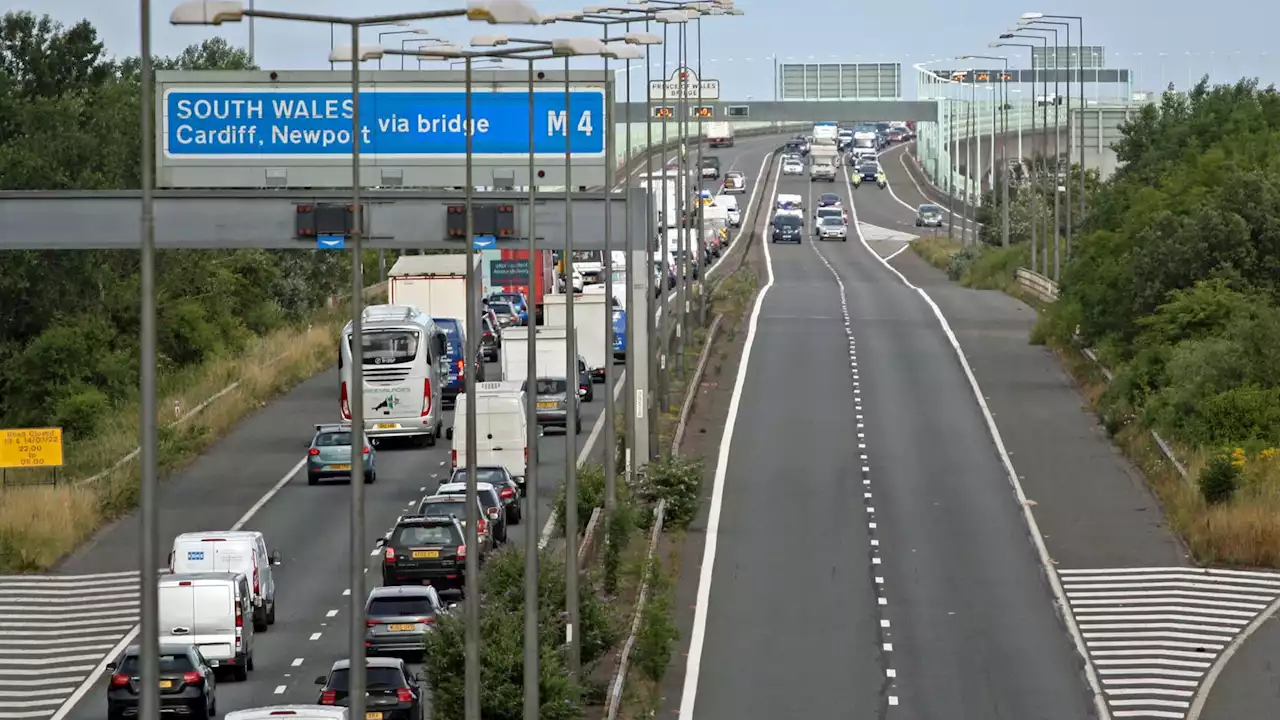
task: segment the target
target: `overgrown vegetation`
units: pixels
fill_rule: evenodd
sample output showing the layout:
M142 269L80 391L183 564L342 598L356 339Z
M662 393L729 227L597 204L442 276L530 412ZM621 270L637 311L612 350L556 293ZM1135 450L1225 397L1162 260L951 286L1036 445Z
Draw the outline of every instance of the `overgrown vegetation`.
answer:
M663 678L671 659L679 634L673 619L673 584L671 576L665 571L659 558L654 557L649 563L646 572L648 587L647 601L641 614L640 629L633 651L633 664L650 683L659 683Z
M1280 562L1280 473L1271 448L1280 443L1280 252L1273 219L1280 211L1280 101L1273 88L1260 90L1254 81L1211 87L1204 80L1187 94L1166 93L1158 106L1147 106L1128 124L1114 150L1123 166L1096 194L1061 283L1061 297L1042 320L1037 334L1060 348L1094 347L1115 378L1098 399L1098 410L1113 433L1132 427L1156 429L1187 459L1197 482L1159 486L1171 519L1200 561L1273 566Z

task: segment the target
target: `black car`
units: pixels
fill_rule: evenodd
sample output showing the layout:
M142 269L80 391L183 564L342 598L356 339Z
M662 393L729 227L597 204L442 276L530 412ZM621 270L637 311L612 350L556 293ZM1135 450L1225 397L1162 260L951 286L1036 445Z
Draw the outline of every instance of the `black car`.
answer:
M719 157L715 156L703 156L701 163L701 176L705 178L719 179L721 175L721 165Z
M171 713L202 720L217 715L214 672L194 644L162 644L159 648L159 679L160 709L162 713ZM140 691L140 647L130 645L117 659L106 666L111 673L107 691L108 720L120 720L137 716Z
M820 196L818 203L818 207L839 207L841 203L839 196L833 193L825 193Z
M793 242L798 244L802 242L803 230L803 222L801 218L794 215L782 214L775 216L772 222L772 230L771 241L775 243L780 242Z
M580 354L578 358L579 392L579 397L582 402L593 402L594 398L593 379L590 371L587 366L584 358ZM695 277L697 276L695 268Z
M498 328L492 319L490 313L484 313L481 318L483 328L480 343L480 353L484 362L498 362L500 357L501 342Z
M371 720L421 720L423 716L422 697L419 677L410 672L403 659L396 658L367 658L366 663L366 719ZM316 684L322 687L318 704L349 708L350 660L341 660L334 663L328 675L316 677Z
M864 182L876 182L878 174L880 170L878 165L873 163L867 163L862 165L858 168L858 172Z
M463 589L465 584L465 561L467 550L462 524L459 517L434 515L413 515L399 517L389 537L377 539L375 545L383 550L382 585L430 584L440 589Z
M508 523L515 525L521 523L522 517L521 497L525 494L524 479L512 476L504 466L477 466L477 479L479 483L488 483L496 489L504 509ZM447 482L441 483L440 488L449 483L466 483L466 468L456 468ZM438 489L436 493L444 493Z

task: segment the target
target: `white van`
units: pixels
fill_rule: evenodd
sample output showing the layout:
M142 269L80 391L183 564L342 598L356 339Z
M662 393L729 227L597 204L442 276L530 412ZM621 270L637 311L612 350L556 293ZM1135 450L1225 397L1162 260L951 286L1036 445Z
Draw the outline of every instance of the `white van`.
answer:
M276 615L274 578L272 567L281 563L279 552L269 554L262 533L255 531L217 531L209 532L184 533L175 538L169 561L170 573L238 572L244 574L249 581L254 629L259 632L266 631L269 625L274 624Z
M741 223L741 215L736 195L723 194L716 197L713 206L725 209L727 216L728 225L731 227L740 227Z
M347 720L349 708L326 705L314 705L296 704L294 705L278 705L232 711L224 714L223 720Z
M253 666L254 630L251 622L244 622L253 610L247 577L242 573L222 572L163 575L158 585L160 639L188 642L197 646L212 667L231 667L236 680L243 681Z
M476 384L477 465L499 465L504 467L522 484L527 471L529 434L524 393L519 382L485 382ZM454 414L455 424L448 432L452 445L451 459L453 469L467 466L466 443L466 411L470 400L464 392L459 395Z

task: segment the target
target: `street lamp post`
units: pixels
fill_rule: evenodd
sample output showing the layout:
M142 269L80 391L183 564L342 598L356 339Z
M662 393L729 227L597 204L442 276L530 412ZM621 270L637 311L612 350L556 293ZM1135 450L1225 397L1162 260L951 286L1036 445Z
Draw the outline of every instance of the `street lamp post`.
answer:
M1056 282L1059 278L1060 256L1060 228L1059 224L1060 198L1057 190L1061 159L1061 127L1059 110L1061 106L1059 89L1059 60L1061 53L1061 46L1059 40L1059 32L1057 28L1032 27L1023 25L1016 29L1034 32L1053 33L1054 58L1053 63L1054 83L1055 93L1053 98L1054 118L1055 122L1053 135L1055 156L1048 185L1053 197L1052 224L1053 236L1053 278ZM1043 275L1050 276L1050 270L1048 252L1046 247L1046 253L1043 259ZM1046 126L1047 126L1048 104L1044 108ZM1047 76L1045 81L1046 97L1047 101Z
M1031 160L1030 209L1031 213L1030 232L1031 249L1030 254L1030 270L1037 271L1037 265L1038 237L1037 239L1038 205L1037 175L1035 152L1035 144L1033 140L1031 152ZM1035 36L1021 36L1011 33L1005 33L1000 36L1001 40L989 43L990 48L1010 47L1022 47L1033 51L1037 46L1029 43L1009 42L1008 40L1018 37L1027 37L1047 43L1047 38ZM1031 115L1031 133L1034 139L1037 130L1035 108L1033 104ZM1023 164L1022 150L1019 142L1019 166ZM1021 115L1019 115L1019 124L1021 129ZM1033 74L1033 95L1035 83ZM1032 63L1034 73L1034 59Z
M1072 218L1070 164L1071 148L1071 72L1070 53L1072 48L1071 37L1071 23L1063 21L1043 20L1028 18L1024 15L1017 24L1027 29L1043 31L1049 28L1037 28L1033 25L1050 25L1063 28L1065 32L1066 46L1068 51L1066 109L1067 121L1067 170L1063 182L1065 195L1064 200L1065 205L1064 210L1066 254L1070 258L1072 242ZM1055 281L1059 280L1060 268L1060 259L1058 255L1056 241L1057 236L1055 227L1055 243L1054 276ZM1054 75L1056 96L1060 72L1057 55L1059 51L1055 49ZM1056 224L1058 188L1057 172L1055 175L1054 183L1055 205L1055 224ZM1059 98L1055 96L1055 122L1057 122L1057 110ZM1084 140L1080 136L1076 141L1081 146ZM1055 127L1055 139L1061 133ZM1081 105L1080 110L1082 116L1084 107ZM1083 53L1082 47L1078 52ZM1080 170L1083 172L1083 163Z
M1002 247L1008 247L1009 243L1008 173L1007 152L1007 112L1004 107L1007 103L1004 97L1008 67L1008 58L1001 56L975 55L966 55L955 58L959 60L970 60L975 59L1000 61L1003 65L1002 69L999 99L1001 117L1004 122L999 123L1001 136L999 158L1000 173L1003 179L1001 191L1002 223ZM995 111L997 101L993 100L992 127L991 137L993 152L996 144L996 133L997 119ZM993 182L995 177L993 168Z
M1084 130L1084 113L1086 106L1084 73L1083 17L1079 16L1033 13L1023 13L1022 18L1032 20L1046 18L1061 20L1075 21L1078 25L1077 40L1078 45L1077 56L1077 67L1079 87L1079 119L1077 137L1077 146L1079 170L1079 212L1078 216L1079 222L1083 223L1086 209L1085 159ZM1071 258L1072 244L1070 231L1068 231L1067 248L1067 258Z

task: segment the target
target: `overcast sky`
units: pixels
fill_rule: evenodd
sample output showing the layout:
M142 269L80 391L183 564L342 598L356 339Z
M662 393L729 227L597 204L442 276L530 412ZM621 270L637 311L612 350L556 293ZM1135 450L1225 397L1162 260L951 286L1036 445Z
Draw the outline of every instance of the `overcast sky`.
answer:
M1025 48L990 49L987 43L1014 24L1022 11L1084 16L1086 45L1105 45L1108 66L1135 70L1135 90L1155 90L1172 81L1181 89L1191 76L1205 74L1224 82L1247 74L1271 83L1280 72L1280 51L1266 53L1280 24L1280 3L1255 3L1244 12L1208 12L1202 3L1174 0L1156 6L1111 0L1061 0L1058 7L1028 5L1025 0L872 2L834 3L829 0L737 0L745 16L707 18L703 23L703 77L721 80L723 99L771 98L774 55L782 61L902 62L905 94L914 95L913 63L970 54L1011 54L1013 66L1029 67ZM31 0L22 4L6 2L6 10L32 10L68 24L87 19L96 26L111 55L136 55L139 47L138 19L131 0ZM326 69L330 43L329 27L267 20L256 22L256 57L263 69ZM357 8L363 12L411 12L463 5L462 0L380 0L354 3L349 0L255 0L258 7L344 16ZM157 54L173 55L188 45L220 33L236 45L248 45L248 24L212 28L170 27L167 16L179 0L153 0L154 46ZM463 45L476 34L499 33L544 38L600 34L597 26L491 27L463 21L441 21L425 25L433 35ZM580 8L585 4L555 0L533 0L536 7L549 13ZM642 95L644 69L637 64L632 72L636 99ZM598 67L599 61L583 61L574 67ZM411 35L383 39L390 46ZM386 67L398 67L398 60L386 60ZM674 64L674 29L670 62Z

